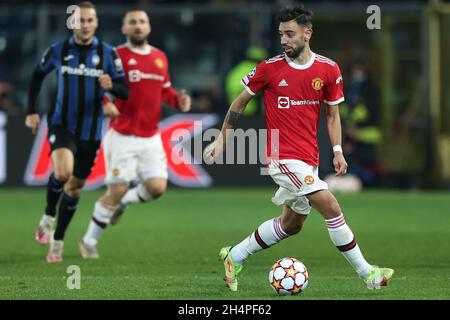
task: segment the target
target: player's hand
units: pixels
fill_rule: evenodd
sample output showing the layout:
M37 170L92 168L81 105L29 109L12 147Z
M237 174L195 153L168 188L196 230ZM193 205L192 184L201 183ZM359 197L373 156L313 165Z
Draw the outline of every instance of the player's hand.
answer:
M40 123L40 118L39 114L30 114L26 116L25 123L26 127L30 128L32 132L32 134L36 134L38 128Z
M182 112L186 112L190 111L191 107L191 98L190 96L186 94L185 90L181 90L180 94L178 96L178 103Z
M104 89L107 90L111 90L113 85L111 77L107 74L104 74L99 77L100 86Z
M346 174L347 172L348 165L342 153L343 152L335 152L334 155L333 161L334 169L336 173L336 174L334 175L339 176Z
M105 117L115 118L119 116L120 114L120 112L115 104L111 102L109 102L103 105L103 112Z
M220 135L215 141L211 143L205 148L204 153L204 158L210 162L214 161L216 159L222 154L224 149L224 145L222 135Z

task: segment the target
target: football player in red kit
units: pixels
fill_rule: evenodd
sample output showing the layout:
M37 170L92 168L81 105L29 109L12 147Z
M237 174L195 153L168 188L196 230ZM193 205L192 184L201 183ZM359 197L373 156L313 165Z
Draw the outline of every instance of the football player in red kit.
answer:
M113 104L109 101L105 105L105 113L112 117L111 126L103 140L103 147L105 154L107 192L95 203L93 215L87 231L80 244L80 251L83 258L98 258L97 244L101 235L108 224L117 222L129 203L146 202L159 198L166 190L168 175L166 157L158 127L161 114L161 105L163 101L184 112L189 111L191 106L191 98L183 92L179 93L172 88L169 75L168 60L164 52L148 44L147 39L151 31L149 18L145 11L139 10L132 10L127 12L123 20L122 32L128 40L124 45L118 47L117 51L122 61L130 91L128 100L114 99ZM128 189L129 183L136 179L140 181L136 188Z
M309 44L312 34L312 13L301 6L287 6L278 15L280 43L285 53L262 62L242 79L243 91L232 103L223 125L221 138L215 141L206 148L205 154L210 160L220 155L227 141L227 130L235 128L237 119L251 98L259 91L263 91L264 105L268 134L267 148L270 161L268 171L274 181L279 187L272 200L276 205L283 205L282 214L263 223L245 239L235 245L222 248L219 253L225 268L225 282L231 291L237 291L238 285L237 276L249 256L261 250L269 248L282 240L299 232L313 207L321 214L325 221L331 240L370 289L386 286L395 271L389 268L383 268L369 264L365 259L352 232L345 220L338 202L328 190L327 183L320 179L318 173L319 156L317 137L317 130L322 103L327 107L327 127L330 140L333 146L334 156L333 162L336 175L344 175L347 170L347 164L343 156L341 145L341 127L338 104L344 101L342 76L337 63L312 51ZM271 130L278 130L278 140L270 135Z

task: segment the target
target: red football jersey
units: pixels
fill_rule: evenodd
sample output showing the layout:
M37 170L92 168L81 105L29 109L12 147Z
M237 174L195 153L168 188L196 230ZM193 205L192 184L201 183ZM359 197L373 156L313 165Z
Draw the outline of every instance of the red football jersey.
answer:
M323 56L313 53L310 59L306 64L302 65L295 63L284 54L276 56L262 62L240 81L251 95L255 95L258 91L263 90L266 122L268 131L267 152L269 158L290 159L295 159L303 161L310 165L318 166L319 160L317 137L317 130L322 102L335 107L344 100L342 76L338 65L333 61ZM271 134L271 129L278 129L278 144Z
M172 89L168 69L168 60L166 54L162 51L154 47L150 46L143 50L139 50L125 45L117 47L117 52L121 59L129 88L129 96L127 100L123 100L116 98L114 101L120 112L120 116L111 121L111 127L120 133L127 135L134 135L142 137L150 137L158 132L158 125L161 115L161 105L163 100L171 104L175 107L178 107L176 100L176 92Z

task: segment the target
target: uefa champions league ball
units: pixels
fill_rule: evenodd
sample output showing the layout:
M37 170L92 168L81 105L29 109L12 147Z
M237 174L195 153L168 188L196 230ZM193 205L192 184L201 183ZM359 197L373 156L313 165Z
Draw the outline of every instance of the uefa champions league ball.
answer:
M306 266L300 261L294 258L282 258L275 263L270 270L269 275L269 282L271 286L276 293L280 295L295 295L300 293L305 290L308 284L308 272Z

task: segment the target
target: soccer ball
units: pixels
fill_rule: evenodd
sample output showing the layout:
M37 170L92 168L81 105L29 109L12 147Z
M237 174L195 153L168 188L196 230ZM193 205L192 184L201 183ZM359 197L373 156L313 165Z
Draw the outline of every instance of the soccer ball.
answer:
M294 295L299 293L303 291L307 287L308 281L308 272L306 266L300 261L294 258L282 258L275 263L270 270L269 275L269 282L271 286L277 294L282 295Z

